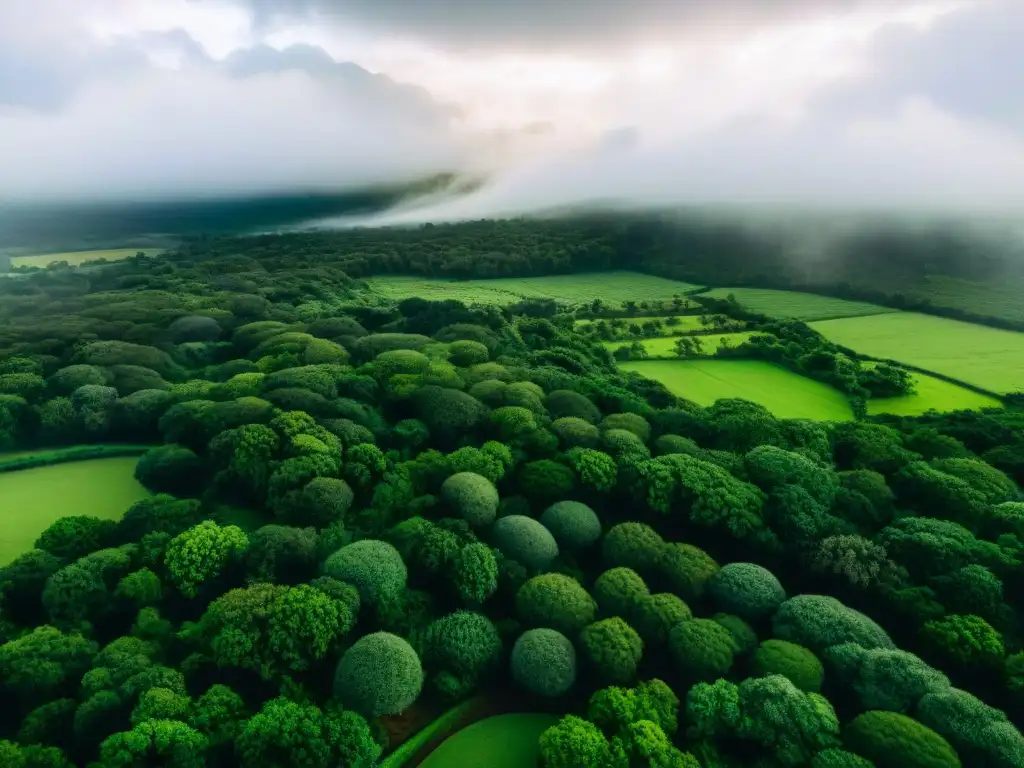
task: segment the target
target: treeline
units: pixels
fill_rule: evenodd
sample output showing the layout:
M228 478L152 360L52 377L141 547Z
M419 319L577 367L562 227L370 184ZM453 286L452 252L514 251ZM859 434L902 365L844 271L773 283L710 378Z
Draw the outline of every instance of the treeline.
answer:
M307 252L290 256L267 240L262 251L134 259L87 274L57 271L0 283L0 434L6 447L125 441L156 444L138 462L137 477L157 495L131 507L120 521L65 516L44 531L33 548L0 570L0 759L17 766L373 766L389 748L393 714L440 711L481 691L501 697L512 691L572 714L540 739L545 768L770 764L788 766L1018 766L1024 764L1024 660L1021 598L1024 593L1024 412L1018 409L838 423L778 420L760 406L736 399L701 408L638 376L618 374L607 352L558 319L418 299L379 305L334 261Z

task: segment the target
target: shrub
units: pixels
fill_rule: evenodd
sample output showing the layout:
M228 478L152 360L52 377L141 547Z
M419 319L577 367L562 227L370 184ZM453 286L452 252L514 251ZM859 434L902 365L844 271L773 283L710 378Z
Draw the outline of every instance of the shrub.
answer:
M1005 713L987 705L974 696L962 690L950 688L926 694L918 704L916 714L921 723L936 731L950 742L968 765L989 768L1006 768L1024 764L1024 738L1007 719Z
M183 446L172 444L165 444L149 450L140 457L135 469L135 478L150 491L158 493L168 492L181 496L189 496L200 491L206 479L206 463L193 451Z
M647 647L659 647L666 643L672 628L679 623L692 618L692 613L688 605L676 595L669 593L659 593L642 597L632 615L630 620L641 636Z
M602 530L600 520L595 512L587 505L573 501L561 501L550 506L540 517L540 522L551 532L562 551L576 552L592 545L600 538Z
M667 434L659 437L654 441L654 452L656 456L660 456L674 454L687 454L692 455L697 454L700 450L699 446L691 439L672 434Z
M475 679L499 661L502 649L501 637L491 620L482 614L468 611L457 611L434 621L427 627L424 643L424 662L430 668L448 671L460 676Z
M811 762L810 768L875 768L873 763L851 752L836 748L831 748L815 754Z
M852 751L870 760L879 768L959 768L962 764L957 754L944 738L920 723L904 715L892 712L870 711L861 714L846 727L843 733L844 744Z
M434 385L427 385L416 390L413 397L415 416L426 424L432 437L443 447L456 446L474 435L487 416L488 409L483 403L467 393Z
M315 477L302 490L302 503L293 511L298 518L297 522L304 522L317 527L325 527L336 522L343 521L354 500L354 493L346 481L340 479L327 477Z
M856 643L866 648L894 648L893 643L883 629L867 616L846 606L834 598L820 595L798 595L782 603L773 619L773 632L778 637L806 647L815 652L820 652L833 645L849 642Z
M549 697L559 696L567 692L576 680L576 655L573 645L565 636L553 629L538 628L526 631L516 641L511 654L511 670L514 681L530 692Z
M688 683L711 680L726 676L732 666L734 659L734 644L731 634L723 627L710 619L695 619L679 623L671 630L669 638L669 651L677 670Z
M344 654L337 668L334 684L335 694L345 707L355 710L369 719L384 714L400 714L417 699L422 689L424 676L419 657L410 644L398 636L385 632L377 632L358 639Z
M602 433L602 446L607 452L618 460L629 459L636 461L642 461L650 458L650 452L641 438L632 432L622 429L611 429Z
M758 644L758 638L756 633L750 625L738 616L724 613L717 613L711 619L728 631L733 640L734 652L737 656L745 655L755 650Z
M546 627L554 629L572 637L588 624L594 621L596 610L596 603L590 595L575 579L560 573L547 573L532 577L520 587L516 595L517 616L525 627Z
M601 430L605 431L616 430L624 430L637 436L641 441L645 443L650 439L651 429L649 423L642 417L633 413L618 413L606 416L602 421L600 425Z
M731 563L724 566L713 575L708 583L708 590L711 597L722 610L739 616L749 621L754 621L774 613L787 597L779 580L767 569L751 563Z
M351 584L358 589L363 602L376 606L380 606L395 599L406 586L407 570L401 556L393 546L383 541L366 539L345 546L327 558L324 564L324 574Z
M925 646L939 656L968 669L998 668L1002 663L1005 651L1001 634L979 616L950 614L941 619L927 622L920 631L921 640Z
M559 439L563 448L567 449L575 447L596 448L600 442L600 430L591 423L579 417L565 417L555 420L551 425L551 429Z
M840 679L852 687L864 710L881 710L899 712L911 712L922 697L931 692L947 690L951 683L943 673L929 665L916 655L902 650L881 648L868 650L851 642L826 649L824 656L830 667L830 676L834 668Z
M459 340L451 343L448 348L448 358L450 362L458 366L467 367L489 361L489 352L487 347L478 341L466 340Z
M602 558L606 567L629 567L645 577L654 572L663 552L664 542L659 534L646 524L635 522L628 522L615 525L606 534L602 543Z
M558 546L554 538L546 528L534 519L519 515L511 515L497 519L491 532L493 544L505 556L520 563L527 568L535 572L541 572L547 569L559 554Z
M521 470L519 483L524 493L532 500L542 503L548 503L570 496L575 487L576 477L572 469L560 463L547 459L542 459L525 464Z
M786 676L799 690L816 693L820 691L824 675L822 662L808 649L783 640L770 639L765 641L757 648L752 661L752 676L763 677L776 674Z
M556 724L545 730L539 737L539 748L541 765L545 768L588 768L592 766L604 766L610 764L609 744L605 736L594 723L572 715L566 715Z
M663 580L670 589L688 602L694 602L703 597L708 581L719 569L718 563L705 552L697 547L684 543L667 543L660 549L655 570L659 578Z
M551 415L556 420L567 417L575 417L592 424L597 424L601 418L600 410L586 397L574 391L562 389L553 391L547 395L544 403Z
M593 593L602 617L620 616L629 619L633 618L649 595L649 591L645 582L634 570L624 567L616 567L603 572L594 582Z
M599 621L584 627L580 634L580 644L582 653L599 680L612 684L626 684L635 679L637 667L643 653L643 642L637 632L619 616Z
M491 480L472 472L459 472L446 479L441 488L441 498L452 511L475 527L483 527L491 524L496 517L499 500L498 492Z

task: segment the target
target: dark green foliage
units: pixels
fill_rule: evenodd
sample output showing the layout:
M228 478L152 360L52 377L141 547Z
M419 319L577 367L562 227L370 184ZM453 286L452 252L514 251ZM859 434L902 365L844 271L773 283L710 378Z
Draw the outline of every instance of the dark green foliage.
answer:
M734 645L731 634L723 627L714 621L706 619L692 619L678 624L671 631L669 637L669 649L671 657L677 671L683 679L692 683L724 676L730 671L734 660Z
M482 614L468 611L459 611L432 622L426 629L423 662L430 671L446 671L462 679L475 683L480 677L494 668L501 658L502 646L501 638L493 623Z
M601 536L601 522L595 512L585 504L572 501L561 501L552 505L541 514L540 521L553 535L561 551L574 552L587 548L596 542Z
M481 475L470 472L459 472L446 479L441 488L441 498L452 512L476 527L485 527L493 522L497 513L499 499L497 490L491 481Z
M452 564L452 576L459 599L468 606L479 606L492 596L498 587L498 563L491 549L482 543L465 545L455 554Z
M202 521L203 515L201 504L195 500L181 500L166 494L159 494L139 502L130 507L117 525L119 537L125 541L136 541L150 533L164 533L176 536Z
M251 580L277 583L294 584L308 581L315 574L317 551L316 533L311 527L303 529L278 525L267 525L256 530L249 538L249 547L246 553L246 567Z
M874 764L860 756L842 749L833 748L817 753L811 761L811 768L874 768Z
M413 396L416 417L426 425L431 435L443 447L454 447L472 437L483 423L487 414L487 407L480 401L465 392L429 385L417 389Z
M724 566L714 574L708 583L709 594L719 608L728 613L732 613L751 622L773 614L787 597L779 581L770 571L751 563L731 563Z
M60 697L63 691L73 691L83 673L89 666L96 651L96 644L77 634L66 634L51 626L39 626L27 634L0 646L0 679L5 690L25 702L35 705Z
M520 587L516 595L516 609L518 617L525 627L545 627L555 629L568 636L574 636L586 625L594 620L597 606L594 600L578 582L570 577L559 573L547 573L532 577Z
M518 515L510 515L497 519L491 531L491 540L495 547L507 557L520 563L532 572L541 572L547 569L558 555L558 546L553 536L542 524L531 518Z
M567 449L576 447L595 448L599 446L601 434L599 429L590 422L582 418L573 416L556 419L551 425L551 429L559 439L563 447Z
M828 648L824 653L824 659L829 663L829 676L835 675L850 687L858 697L863 708L869 710L886 710L896 712L912 712L922 697L929 693L949 689L950 683L946 676L913 654L902 650L880 648L874 649L865 649L853 643L847 643Z
M719 569L717 562L702 550L689 544L672 542L663 545L660 549L656 563L656 571L660 578L664 580L671 590L688 602L694 602L704 595L707 583Z
M90 516L80 515L59 518L46 529L35 542L34 547L68 561L77 559L85 555L106 547L113 543L117 525L114 521L106 520Z
M797 595L782 604L773 619L773 631L777 637L806 647L815 653L831 646L849 642L856 643L865 648L893 648L893 643L884 630L864 614L847 607L834 598L820 595Z
M631 619L637 615L646 599L650 596L646 583L634 570L624 567L616 567L603 572L594 582L593 594L602 617L619 616Z
M198 455L188 448L178 445L164 445L149 450L141 456L135 470L135 478L150 490L159 493L172 493L182 496L189 496L198 492L202 487L206 478L206 465Z
M752 661L752 672L754 676L761 677L772 675L781 675L786 677L799 689L806 692L819 692L824 678L824 669L820 660L809 649L781 640L771 639L765 641L757 648Z
M570 417L578 418L591 424L597 424L601 418L600 410L589 400L584 396L576 392L569 390L560 389L549 393L545 399L544 404L554 420Z
M879 768L957 768L962 764L956 753L945 739L930 729L907 716L891 712L874 711L861 714L843 730L844 744L852 751L870 760Z
M623 567L630 568L643 576L653 573L663 553L664 543L660 535L649 526L641 523L629 522L615 525L606 533L602 542L602 559L607 567Z
M557 697L567 692L574 684L576 677L576 655L572 644L565 636L553 629L537 628L523 633L516 642L511 652L511 670L514 681L528 691L542 696Z
M220 526L208 520L176 536L168 545L164 560L172 581L185 596L194 596L201 585L217 577L234 562L240 561L249 545L249 538L236 526Z
M624 430L630 432L638 437L642 442L646 443L650 438L651 431L650 424L642 417L636 414L630 413L620 413L607 415L601 422L600 427L602 431L619 430Z
M610 760L609 744L605 736L593 723L572 715L566 715L557 724L542 732L539 743L541 765L545 768L589 768L606 765Z
M580 647L582 657L600 681L613 684L626 684L635 679L637 667L643 652L643 641L637 632L621 618L615 617L599 621L584 627L580 634Z
M716 613L711 619L717 623L729 632L733 642L735 656L744 656L754 651L758 644L757 634L749 624L738 616L722 613Z
M527 497L539 504L548 504L571 495L574 489L576 481L575 474L569 467L548 459L543 459L525 464L522 468L519 480L521 488Z
M943 618L926 623L921 631L921 639L927 649L937 657L967 669L981 669L998 667L1002 662L1004 654L1002 635L980 616L951 614Z
M639 603L630 614L630 621L639 633L647 647L660 647L666 643L672 628L681 622L692 618L692 613L688 605L676 595L668 592L642 596Z
M343 705L371 718L384 714L400 714L418 698L423 684L423 670L415 650L403 639L387 632L377 632L360 638L346 651L338 665L334 681L334 693Z
M379 606L395 598L406 586L407 570L401 556L395 548L383 541L363 540L345 546L327 558L323 568L326 575L351 584L357 588L363 601L374 606Z

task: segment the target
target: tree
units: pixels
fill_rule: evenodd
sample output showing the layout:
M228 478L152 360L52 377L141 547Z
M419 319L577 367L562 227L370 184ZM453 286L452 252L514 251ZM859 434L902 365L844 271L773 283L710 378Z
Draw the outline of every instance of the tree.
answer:
M810 558L810 566L815 572L831 574L838 577L849 585L863 589L882 585L891 586L899 582L905 574L901 573L900 567L890 559L885 548L861 536L852 534L831 536L822 539Z
M323 658L352 627L356 619L345 604L313 586L306 584L301 584L287 589L276 598L270 607L267 638L270 650L283 667L295 672L304 671Z
M1004 649L1002 637L988 622L976 615L959 615L953 614L940 619L926 623L921 630L921 638L926 647L943 660L954 663L964 669L973 671L996 668L1002 664Z
M763 677L774 675L781 675L787 678L801 691L819 693L824 677L824 669L820 660L808 649L783 640L769 639L760 644L755 653L752 662L752 676Z
M687 602L697 601L703 596L708 582L719 569L718 563L705 552L697 547L684 543L666 543L659 549L655 567L657 575L664 580L669 588Z
M380 606L394 599L405 588L407 576L406 566L399 552L391 545L382 541L366 539L345 546L327 558L323 568L325 574L334 578L354 585L358 590L363 601L371 605Z
M212 748L235 740L247 715L244 702L240 696L228 687L221 684L214 684L196 700L188 720L190 726L204 735Z
M640 612L642 604L649 596L649 590L643 579L631 568L617 567L608 570L598 576L594 583L593 594L602 617L619 616L631 620Z
M730 633L718 623L708 619L694 619L681 622L672 629L669 636L669 648L670 656L679 675L685 680L691 683L725 676L732 667L734 660L734 646Z
M580 481L585 488L604 493L613 489L617 481L618 468L612 457L601 451L588 448L578 447L569 450L565 455L565 459L572 468L579 476Z
M558 546L552 534L539 522L531 518L520 515L510 515L497 519L490 532L492 544L504 555L520 563L532 572L541 572L547 569L559 554Z
M1024 760L1024 738L1001 711L987 705L974 696L962 690L949 688L944 690L931 692L922 697L915 714L920 722L947 739L967 765L988 768L1008 768Z
M786 593L778 579L770 571L751 563L731 563L724 566L715 573L708 582L709 594L720 609L739 616L750 621L754 621L773 614L786 599Z
M479 679L494 668L500 659L502 650L501 638L493 623L482 614L466 611L458 611L432 622L426 629L423 660L428 669L447 672L467 682L470 688L476 685Z
M844 744L854 752L868 759L881 768L959 768L961 762L956 753L945 739L930 729L907 716L892 712L872 711L860 714L843 731Z
M100 757L104 765L127 768L131 766L150 764L163 764L183 768L201 768L206 765L205 754L208 745L205 737L184 723L176 720L157 719L140 722L131 731L116 733L105 740L100 749Z
M219 576L234 562L240 561L249 544L249 539L238 526L220 526L208 520L174 537L169 544L165 556L165 564L173 582L185 596L196 596L198 589L202 584Z
M266 525L254 531L249 539L249 547L246 553L246 568L251 577L256 580L276 583L295 584L306 582L314 576L316 570L317 552L316 532L313 528L297 528L279 525Z
M157 687L144 691L131 715L131 721L133 725L149 720L183 720L187 719L192 702L187 696L179 694L167 688Z
M236 751L240 764L246 768L261 768L266 766L304 765L313 768L331 768L342 765L358 768L370 768L376 764L381 752L366 721L354 712L325 713L312 704L303 704L278 697L265 703L261 711L247 721L238 736Z
M346 481L337 478L317 477L307 483L302 492L303 503L296 508L297 518L295 522L308 524L317 527L325 527L335 522L343 522L354 500L354 493Z
M578 447L589 448L593 449L598 447L601 435L600 430L593 424L585 419L575 416L570 416L557 419L551 424L551 430L559 439L563 447L567 449Z
M51 626L39 626L23 636L0 645L0 680L6 690L26 703L35 704L58 698L63 691L72 691L91 662L96 650L96 644L77 634L66 634Z
M565 636L553 629L538 628L526 631L518 638L512 650L511 657L512 676L515 682L530 692L547 697L561 696L571 688L576 678L576 655L573 645Z
M459 472L446 479L441 488L441 498L451 511L477 528L487 526L494 521L497 511L499 498L497 490L491 481L481 475L470 472Z
M643 642L635 630L621 618L614 617L599 621L584 627L580 634L580 644L582 656L594 671L598 679L611 684L625 684L635 679L638 665L643 651Z
M671 593L659 593L642 596L638 604L631 614L631 621L642 638L646 646L655 648L663 646L667 643L671 629L681 622L693 618L690 608L683 600Z
M653 573L663 552L664 541L654 529L647 525L635 522L625 522L613 526L606 534L602 542L602 559L607 567L628 567L643 576Z
M493 552L489 547L481 543L465 545L454 556L451 567L452 577L459 599L470 607L482 605L494 594L498 586L498 564Z
M602 532L600 520L594 510L584 504L573 501L560 501L548 507L540 517L540 521L553 535L561 551L576 552L585 549L598 541Z
M571 495L575 487L576 479L575 474L571 468L549 459L541 459L524 464L520 473L519 483L524 493L530 500L540 504L549 504Z
M57 557L67 560L75 560L90 553L107 547L114 543L114 532L118 525L113 521L85 515L61 517L48 526L34 543L35 548L46 551Z
M609 744L605 736L593 723L572 715L567 715L540 735L539 744L541 765L545 768L592 768L607 765L610 759Z
M826 648L846 642L856 643L865 648L894 648L893 643L884 630L868 617L861 613L847 607L834 598L820 595L798 595L782 603L773 619L773 631L777 637L808 648L813 652L821 652Z
M940 671L930 666L917 656L902 650L880 648L867 650L851 642L828 648L823 655L830 666L830 675L834 674L856 693L863 708L869 710L881 710L906 713L912 712L922 697L930 692L946 690L950 685L948 678Z
M338 665L334 681L334 693L344 705L370 718L385 714L400 714L418 698L423 684L423 672L417 652L402 638L386 632L377 632L360 638L343 655Z
M531 578L520 587L516 595L516 608L518 616L525 627L546 627L555 629L567 635L574 635L594 620L597 606L594 600L574 578L558 573L545 573Z

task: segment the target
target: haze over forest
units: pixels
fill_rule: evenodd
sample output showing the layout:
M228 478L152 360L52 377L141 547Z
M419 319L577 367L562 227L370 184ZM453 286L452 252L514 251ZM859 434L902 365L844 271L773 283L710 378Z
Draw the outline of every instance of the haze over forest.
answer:
M1018 42L1024 34L1024 5L1015 0L750 2L746 0L618 3L582 0L552 8L538 0L513 4L436 2L409 4L396 0L137 0L39 0L0 5L0 73L0 124L0 192L9 204L201 199L290 194L331 194L410 183L444 173L481 183L376 220L384 223L511 215L597 202L631 206L720 205L1016 214L1024 202L1024 68Z

